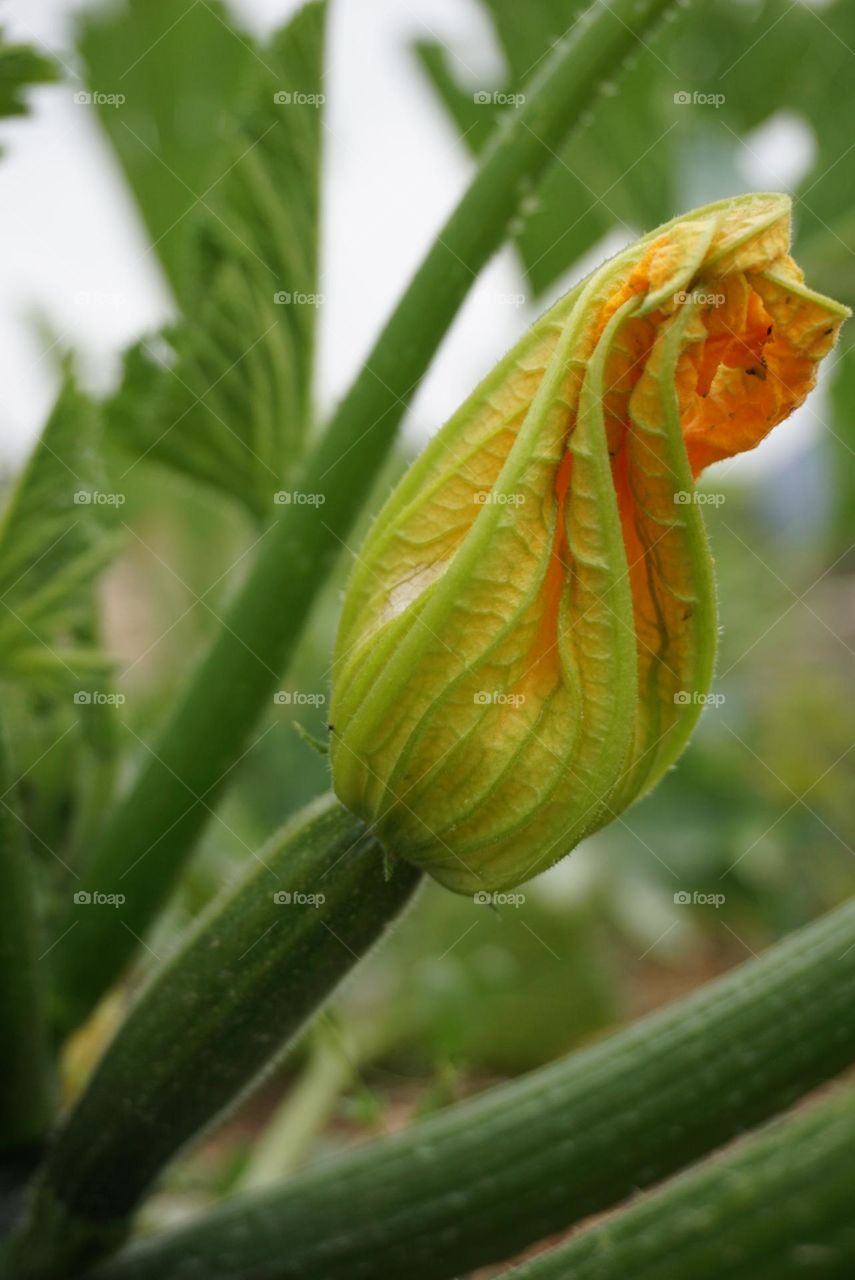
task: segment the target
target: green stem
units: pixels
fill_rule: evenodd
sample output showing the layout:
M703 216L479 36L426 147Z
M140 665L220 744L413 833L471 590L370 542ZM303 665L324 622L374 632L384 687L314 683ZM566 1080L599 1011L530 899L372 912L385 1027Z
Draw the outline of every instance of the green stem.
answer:
M762 1134L740 1144L724 1158L680 1177L665 1189L639 1201L568 1243L505 1275L510 1280L646 1280L718 1280L725 1274L731 1280L828 1280L855 1275L855 1091L847 1089L805 1112L769 1127Z
M602 81L612 79L674 0L614 0L592 5L555 47L528 88L526 105L508 113L482 157L476 176L425 258L308 463L300 488L319 502L284 505L262 541L256 559L205 659L201 662L133 786L111 817L95 850L84 890L127 894L126 929L114 930L95 912L75 912L77 926L65 942L55 980L60 994L59 1019L66 1029L80 1021L123 968L169 890L234 767L247 749L252 731L292 653L313 600L341 550L386 457L404 411L477 274L504 241L522 202L555 160L575 124L593 102Z
M839 909L698 992L567 1059L426 1120L408 1132L368 1145L265 1194L239 1197L184 1228L135 1245L97 1274L102 1280L280 1280L374 1280L378 1275L407 1276L409 1280L444 1280L508 1258L529 1245L625 1199L637 1188L650 1186L774 1114L855 1061L855 901Z
M255 1081L409 900L421 874L402 863L387 878L381 846L332 796L308 806L259 856L242 880L209 910L176 955L158 971L126 1018L53 1146L42 1169L27 1224L15 1254L19 1277L68 1277L85 1261L114 1246L126 1229L129 1216L168 1159Z
M27 1171L32 1153L37 1153L48 1131L53 1116L53 1074L43 984L48 969L40 960L41 948L31 856L15 806L14 787L10 787L11 769L2 732L0 732L0 893L0 1041L3 1045L3 1082L0 1091L0 1198L10 1191Z

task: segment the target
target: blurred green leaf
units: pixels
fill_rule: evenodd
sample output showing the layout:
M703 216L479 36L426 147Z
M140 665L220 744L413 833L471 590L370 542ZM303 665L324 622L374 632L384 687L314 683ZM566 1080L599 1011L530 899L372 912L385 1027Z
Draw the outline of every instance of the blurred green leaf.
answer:
M105 660L80 633L91 624L91 589L95 578L116 548L111 531L123 495L112 492L99 453L99 420L93 404L75 388L70 377L65 382L48 421L7 502L0 521L0 677L24 678L36 685L57 682L79 690L89 675L105 670Z
M0 679L4 682L4 705L22 827L26 828L32 850L48 870L50 895L66 893L70 861L87 843L111 790L116 767L116 699L110 690L109 661L101 648L95 598L96 579L117 550L117 512L125 497L113 490L101 459L101 424L96 408L67 375L50 417L6 503L0 521Z
M661 58L658 51L643 50L636 66L622 75L620 93L612 83L601 86L602 96L592 111L588 127L571 140L536 192L532 192L516 231L516 243L532 290L539 296L613 225L638 228L666 221L673 214L676 176L670 149L648 145L668 128L664 96L660 94ZM514 108L509 100L521 94L555 41L573 26L583 5L574 0L537 0L521 9L507 0L481 0L494 26L508 72L501 86L461 85L452 71L451 55L446 47L424 40L416 45L417 54L473 155L481 151L503 113Z
M310 3L255 56L250 86L224 128L219 143L220 171L187 221L189 233L180 298L185 316L166 333L167 349L159 352L143 342L129 354L123 385L110 410L111 435L135 456L167 464L242 501L262 520L272 515L274 494L283 487L297 466L312 417L311 391L317 310L322 299L318 291L318 239L325 3Z
M623 75L619 87L606 82L584 133L576 138L532 199L515 238L534 295L543 293L610 229L633 232L671 217L681 206L735 193L746 184L735 164L723 167L711 186L686 194L686 184L711 179L701 171L712 142L723 143L733 159L751 167L752 146L742 136L785 109L808 121L818 138L815 162L794 191L801 238L811 251L801 254L815 287L831 289L850 304L855 296L854 222L848 186L851 168L843 159L851 145L851 118L855 100L851 63L855 39L855 11L843 0L818 7L795 0L721 0L718 4L691 8L652 46L639 47L636 64ZM574 24L582 6L575 0L533 0L523 10L506 0L480 0L495 31L507 72L498 86L464 84L445 45L421 40L415 49L439 97L473 155L483 148L512 96L523 92L554 41ZM783 74L782 67L822 66L822 74ZM852 288L843 287L836 266L842 268Z
M221 0L122 0L118 3L92 6L79 18L76 44L101 122L127 180L155 250L178 298L183 298L187 267L188 219L222 173L222 140L244 79L254 62L253 38L236 25ZM120 94L121 103L109 100Z
M58 77L58 70L54 63L29 46L22 44L8 44L0 30L0 118L27 114L29 107L24 91L31 85L54 82Z
M339 1001L340 1013L359 1043L370 1039L369 1028L384 1028L374 1054L392 1050L395 1061L413 1061L424 1069L423 1054L436 1061L451 1061L477 1074L514 1074L539 1066L617 1022L620 1012L613 946L587 899L563 904L536 890L507 894L507 904L495 909L428 883L422 891L419 910L388 942L381 955L366 961L358 983L345 991Z

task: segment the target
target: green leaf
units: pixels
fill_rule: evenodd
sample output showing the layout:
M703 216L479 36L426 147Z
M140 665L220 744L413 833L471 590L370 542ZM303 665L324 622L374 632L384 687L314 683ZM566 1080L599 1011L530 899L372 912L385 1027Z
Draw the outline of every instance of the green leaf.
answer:
M91 592L94 581L117 545L111 532L125 495L112 491L99 455L99 421L92 403L76 389L69 376L27 464L16 483L0 520L0 679L12 677L37 685L57 683L80 690L88 677L105 669L105 660L80 640L80 631L91 624Z
M849 169L844 159L851 141L850 117L855 105L855 85L850 74L855 35L855 13L845 0L836 0L822 8L780 0L718 0L716 4L692 7L656 45L639 47L636 63L623 74L619 85L606 81L585 130L535 192L516 232L517 246L534 294L544 292L609 230L628 234L669 217L676 205L733 194L742 185L736 165L753 167L756 157L742 136L783 110L799 115L812 126L818 145L815 163L794 193L799 198L800 254L816 282L851 304L854 294L841 288L840 270L855 288L848 192ZM582 6L562 0L534 0L522 10L509 0L481 0L507 67L498 84L474 85L460 71L460 60L436 41L418 41L415 52L469 152L477 155L488 142L507 96L522 93L558 35L572 27ZM839 270L823 274L820 263L800 246L815 236L818 250L837 262ZM710 171L704 157L712 145L730 156L731 165ZM781 75L781 67L796 67L807 59L824 70L822 75ZM477 90L502 100L475 103ZM834 84L835 110L829 111L828 85ZM687 191L689 181L703 185Z
M658 51L640 47L637 64L622 73L619 90L609 81L602 87L605 96L593 102L587 127L557 154L557 163L536 191L532 191L515 229L516 242L533 294L540 295L615 224L627 233L668 220L678 202L670 149L661 146L645 156L645 164L637 163L650 142L667 128L662 98L651 92L651 79L658 89L662 71ZM508 99L525 93L553 44L573 27L584 5L560 0L538 0L522 9L506 0L483 0L507 66L507 75L499 85L461 84L457 63L447 48L429 41L416 42L417 55L471 153L478 154L489 141L502 115L515 109Z
M297 466L312 417L312 376L318 306L318 239L325 3L310 3L258 53L250 87L222 131L220 171L188 222L189 240L180 300L186 316L166 333L169 350L160 362L146 343L129 353L124 383L110 412L112 437L136 457L167 464L244 502L261 521L274 511L274 494L285 486Z
M189 218L212 183L220 177L221 142L244 78L254 65L254 41L234 20L221 0L124 0L89 8L79 19L76 43L99 118L130 187L154 248L178 299L183 298L188 238L192 235Z
M118 714L108 679L101 675L81 680L78 688L36 685L30 680L20 680L4 689L4 711L17 785L17 811L33 857L37 860L44 880L46 927L51 930L55 919L68 909L78 873L110 797L117 766ZM81 702L81 696L92 697L92 702ZM61 931L59 927L50 937L54 940Z
M58 77L58 69L54 63L29 46L22 44L8 44L0 30L0 117L9 117L27 114L29 108L25 92L28 87L36 84L53 83Z

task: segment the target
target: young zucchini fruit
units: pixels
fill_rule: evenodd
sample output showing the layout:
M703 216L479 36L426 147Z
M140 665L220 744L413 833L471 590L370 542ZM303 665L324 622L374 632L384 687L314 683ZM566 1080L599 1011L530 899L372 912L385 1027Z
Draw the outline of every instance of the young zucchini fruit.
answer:
M124 1236L130 1215L167 1160L244 1092L271 1065L347 972L360 960L410 898L420 877L416 868L398 863L388 875L383 851L361 823L329 795L308 806L254 861L248 873L210 908L172 959L160 968L135 1003L59 1133L38 1180L27 1224L18 1240L8 1274L19 1278L68 1276Z

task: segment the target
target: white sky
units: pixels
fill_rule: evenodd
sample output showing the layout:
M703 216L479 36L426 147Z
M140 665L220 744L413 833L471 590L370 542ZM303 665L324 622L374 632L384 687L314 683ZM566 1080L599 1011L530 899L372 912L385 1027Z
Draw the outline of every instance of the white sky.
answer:
M328 103L321 327L318 388L321 405L328 407L343 392L428 244L465 186L470 165L407 47L415 36L440 38L461 56L461 76L494 80L497 56L475 0L338 0L333 7ZM0 459L20 456L38 431L53 394L55 353L32 321L37 314L82 355L93 379L108 378L121 349L168 316L169 300L133 208L90 108L73 104L67 89L47 87L34 93L31 118L0 124L0 139L7 152L0 165L0 440ZM417 397L408 429L421 439L436 429L533 317L534 311L506 300L526 290L512 253L506 249L482 274ZM68 0L6 0L0 14L12 37L43 43L53 54L68 58L67 19L77 5ZM784 121L751 145L765 160L764 182L787 180L802 143ZM297 0L243 0L234 6L247 24L261 32L279 23L298 6ZM763 445L764 463L802 449L817 420L813 413Z

